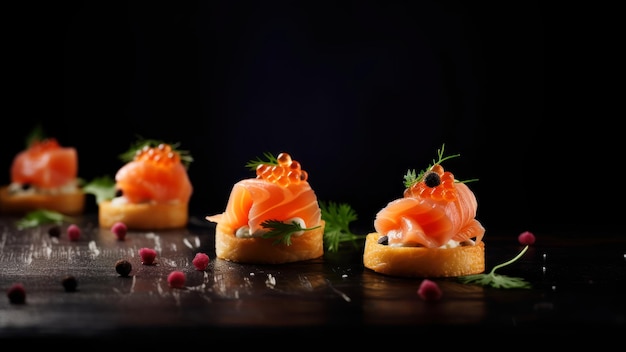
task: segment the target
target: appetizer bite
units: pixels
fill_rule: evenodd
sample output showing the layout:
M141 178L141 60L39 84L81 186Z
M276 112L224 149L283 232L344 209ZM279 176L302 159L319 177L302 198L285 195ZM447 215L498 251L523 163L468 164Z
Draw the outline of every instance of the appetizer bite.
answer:
M56 138L44 137L42 129L38 127L32 132L27 141L27 148L15 155L10 170L10 184L0 187L0 213L20 215L38 210L48 210L57 212L67 215L79 215L84 211L85 201L85 194L81 187L81 181L78 177L78 153L74 147L65 147L60 145Z
M269 153L265 153L266 160L257 159L245 165L250 169L256 171L256 178L245 179L238 182L232 188L225 212L205 217L208 221L217 223L215 242L217 257L233 262L263 264L277 264L308 260L324 256L324 222L321 218L321 210L317 198L308 181L308 173L302 169L300 163L292 158L288 153L281 153L276 157Z
M410 169L404 177L406 187L403 197L392 201L377 213L374 223L375 231L367 235L365 245L363 259L365 267L380 273L395 276L420 277L453 277L481 273L485 270L484 237L485 229L475 217L477 212L477 201L474 194L467 185L468 181L458 181L451 172L445 171L441 163L460 154L443 157L443 146L438 152L438 160L418 174Z
M95 195L98 206L99 227L110 228L116 223L120 222L125 224L128 229L151 230L177 228L186 227L188 220L188 206L193 190L187 171L188 166L192 159L190 155L186 152L178 150L176 145L153 140L140 140L127 152L120 156L121 160L127 163L116 172L114 181L106 176L95 180L85 186L85 191Z

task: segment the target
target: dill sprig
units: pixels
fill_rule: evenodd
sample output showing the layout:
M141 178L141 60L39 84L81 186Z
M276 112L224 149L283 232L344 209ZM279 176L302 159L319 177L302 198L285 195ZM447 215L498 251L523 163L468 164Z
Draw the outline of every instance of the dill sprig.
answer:
M409 188L418 183L424 180L425 175L430 171L433 166L440 164L444 161L448 160L453 158L460 157L460 154L456 154L445 156L444 155L445 142L441 148L437 150L438 160L433 159L432 163L426 168L417 173L415 169L408 170L404 177L404 184L405 188ZM462 181L455 180L455 182L460 182L465 183L469 182L478 181L478 179L471 179Z
M278 161L276 156L269 152L263 152L264 156L266 159L264 160L259 157L258 156L255 160L251 160L246 163L245 167L253 171L256 170L259 165L279 165Z
M350 242L356 246L358 240L365 239L366 235L358 235L351 232L350 227L350 223L358 219L357 214L351 206L345 203L326 202L320 201L319 202L322 214L322 218L325 222L324 235L324 243L325 247L328 252L338 252L341 243Z
M500 268L513 263L523 256L523 254L527 251L529 246L527 244L518 255L512 259L508 261L495 266L488 274L484 273L458 277L458 280L467 284L475 284L485 286L490 286L496 288L502 288L507 289L520 288L527 289L531 288L531 284L526 281L522 278L496 274L495 271Z
M36 142L42 141L46 139L47 137L45 132L41 124L39 122L38 124L34 126L33 130L27 135L26 140L26 146L27 148L31 146Z
M303 228L297 221L293 221L288 223L273 219L263 221L261 224L261 226L266 229L270 230L262 235L263 238L275 238L274 244L283 244L288 246L291 245L291 237L294 235L303 231L308 231L316 229L320 227L321 225L309 228Z
M180 143L171 143L165 142L161 140L151 139L146 139L142 137L138 137L138 140L131 144L128 150L123 153L119 155L119 159L124 162L129 162L133 160L139 150L143 149L145 147L151 148L155 148L162 144L166 144L170 146L174 152L178 153L178 154L183 165L187 168L193 162L193 158L188 150L179 150Z

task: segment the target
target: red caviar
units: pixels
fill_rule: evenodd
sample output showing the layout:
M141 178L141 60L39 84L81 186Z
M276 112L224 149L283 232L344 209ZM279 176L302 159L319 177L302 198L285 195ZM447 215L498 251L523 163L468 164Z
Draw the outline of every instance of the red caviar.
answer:
M421 181L414 184L405 190L404 195L406 197L414 197L429 198L436 201L454 201L457 196L457 192L454 186L455 181L454 176L451 172L447 171L439 164L434 164L427 173L426 172ZM434 184L429 185L430 182L434 182Z
M290 184L297 184L308 179L308 173L301 169L301 164L297 161L292 159L288 153L283 152L278 155L277 159L278 165L268 164L261 164L257 166L256 171L257 178L283 186L287 186Z

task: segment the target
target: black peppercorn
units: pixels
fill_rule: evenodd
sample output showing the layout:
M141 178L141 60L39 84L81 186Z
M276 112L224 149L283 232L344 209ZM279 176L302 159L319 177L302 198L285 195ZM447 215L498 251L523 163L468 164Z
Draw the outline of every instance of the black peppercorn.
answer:
M132 264L128 261L124 259L120 259L122 260L118 260L115 264L115 269L118 274L123 277L127 277L130 273L132 269Z
M26 299L26 292L24 286L20 283L16 283L11 286L7 292L7 296L9 299L10 303L15 304L24 304Z
M66 292L72 292L76 291L77 285L77 281L75 277L70 275L63 278L61 283L65 289Z
M48 233L50 237L60 237L61 233L61 229L60 226L56 225L54 226L53 226L48 229Z

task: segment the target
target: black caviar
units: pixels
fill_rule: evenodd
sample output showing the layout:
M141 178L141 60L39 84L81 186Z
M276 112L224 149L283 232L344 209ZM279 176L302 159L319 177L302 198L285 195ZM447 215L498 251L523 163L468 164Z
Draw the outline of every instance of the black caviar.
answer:
M429 187L433 188L439 186L441 183L441 179L439 175L435 172L429 172L424 178L424 183Z

